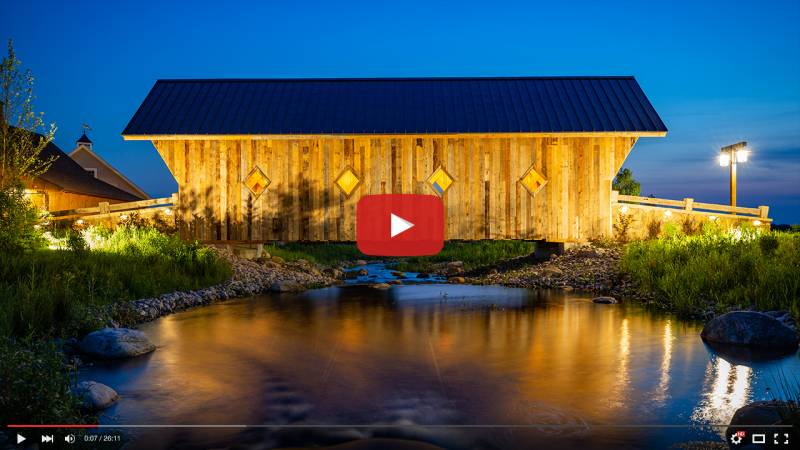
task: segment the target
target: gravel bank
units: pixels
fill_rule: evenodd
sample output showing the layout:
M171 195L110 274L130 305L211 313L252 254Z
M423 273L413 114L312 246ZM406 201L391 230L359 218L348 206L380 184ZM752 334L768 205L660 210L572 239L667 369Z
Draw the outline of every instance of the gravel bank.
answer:
M500 271L492 269L486 274L470 278L470 282L482 284L498 284L513 287L536 288L557 288L569 290L575 289L620 298L634 298L644 301L652 300L638 291L634 283L626 276L618 272L618 268L623 249L619 247L608 248L587 245L570 248L562 254L543 261L535 261L526 257L518 267Z
M274 286L293 286L295 291L313 287L329 286L338 280L325 275L315 266L307 262L284 263L276 258L261 262L249 260L238 257L225 247L212 247L220 256L231 264L233 273L232 277L224 283L195 291L165 293L157 297L117 303L110 306L106 312L114 319L110 325L117 326L119 321L128 326L153 320L162 316L193 307L233 298L255 295L268 291Z

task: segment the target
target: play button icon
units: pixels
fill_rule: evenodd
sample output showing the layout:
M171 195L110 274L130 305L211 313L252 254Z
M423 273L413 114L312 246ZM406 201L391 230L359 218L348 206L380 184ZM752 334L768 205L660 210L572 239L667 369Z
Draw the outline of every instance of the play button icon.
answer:
M403 232L415 226L414 224L392 213L390 215L390 237L394 238L394 237Z
M23 436L19 434L17 434L16 439L17 437L17 442L15 443L19 444L26 440L27 439Z
M413 256L434 255L442 249L444 240L444 208L440 198L432 195L404 194L366 195L359 200L356 210L356 234L357 246L362 253L374 256Z

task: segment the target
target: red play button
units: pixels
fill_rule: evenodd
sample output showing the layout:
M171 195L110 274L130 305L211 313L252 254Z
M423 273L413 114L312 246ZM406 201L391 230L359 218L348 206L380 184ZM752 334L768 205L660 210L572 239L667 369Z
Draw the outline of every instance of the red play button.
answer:
M444 234L444 216L443 205L439 197L431 195L405 194L385 194L363 196L357 204L356 231L357 246L362 253L375 256L419 256L436 254L443 248Z

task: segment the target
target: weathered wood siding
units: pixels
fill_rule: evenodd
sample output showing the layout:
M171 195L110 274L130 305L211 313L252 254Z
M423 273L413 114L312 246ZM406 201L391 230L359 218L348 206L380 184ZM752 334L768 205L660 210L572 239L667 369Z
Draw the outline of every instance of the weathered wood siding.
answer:
M519 137L512 135L477 137L433 137L424 135L387 137L312 137L305 138L256 136L246 139L202 140L159 140L154 144L179 184L179 215L182 235L207 240L351 241L355 239L355 207L362 195L396 193L435 194L426 180L440 164L455 179L454 183L442 198L446 209L446 239L545 239L551 241L582 241L611 234L611 182L637 138L628 136L576 137ZM272 180L266 192L255 199L242 181L256 165ZM532 165L549 181L534 197L518 182ZM349 166L362 181L349 198L333 182Z

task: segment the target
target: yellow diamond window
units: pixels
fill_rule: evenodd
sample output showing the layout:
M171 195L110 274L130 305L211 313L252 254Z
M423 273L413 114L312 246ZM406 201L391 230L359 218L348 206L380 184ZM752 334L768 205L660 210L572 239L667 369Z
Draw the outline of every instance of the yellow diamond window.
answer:
M360 180L356 174L349 168L348 168L338 176L335 182L338 187L348 196L356 189L360 182Z
M538 173L532 165L526 173L520 180L521 184L526 188L531 195L535 195L547 182L547 181L539 172Z
M270 183L270 180L259 167L255 167L244 180L245 185L257 199L266 189Z
M441 196L446 192L453 183L453 179L440 165L433 173L428 179L427 181L438 195Z

